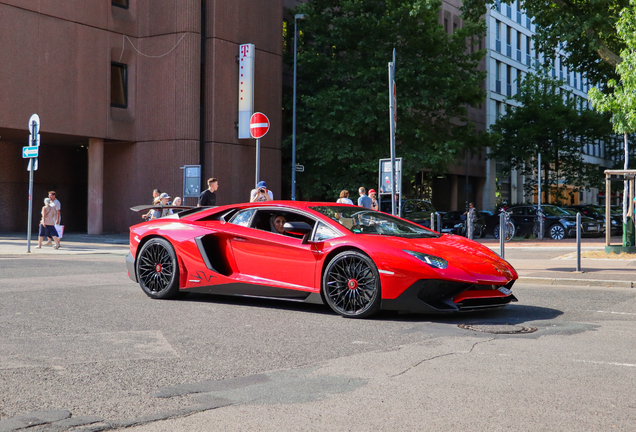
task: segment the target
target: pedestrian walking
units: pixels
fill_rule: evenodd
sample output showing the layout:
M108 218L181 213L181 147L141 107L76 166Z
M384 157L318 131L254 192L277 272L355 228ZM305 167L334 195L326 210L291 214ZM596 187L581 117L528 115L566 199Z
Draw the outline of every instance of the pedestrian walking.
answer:
M153 204L156 205L166 206L169 205L169 201L171 198L168 193L163 193L158 196L155 200ZM164 209L158 208L152 210L152 214L149 220L157 219L172 213L169 213L170 209Z
M39 229L38 246L35 248L41 249L44 237L54 238L55 243L54 249L59 249L60 245L60 241L55 226L55 220L57 212L55 206L51 201L50 198L44 198L44 205L41 211L42 218L40 222Z
M152 193L153 197L153 205L158 196L161 195L161 191L158 189L154 189ZM141 216L145 220L149 220L149 219L152 215L153 210L151 210L147 213Z
M216 206L216 192L219 186L218 179L212 177L207 180L208 187L209 188L202 192L198 200L197 207L207 207Z
M340 193L339 198L337 201L337 203L347 204L352 205L354 204L352 200L349 197L349 192L346 190L342 190Z
M256 202L273 201L273 193L267 189L266 181L259 181L256 189L252 189L250 193L250 202Z
M55 214L55 218L54 225L59 225L61 225L61 205L60 201L56 197L56 191L49 191L48 196L52 206L54 206L56 211ZM51 236L48 236L48 241L46 245L50 245L52 244L51 240ZM56 242L59 248L59 240ZM57 236L57 230L54 226L55 231Z
M372 208L372 200L366 194L366 190L364 187L360 187L359 190L358 206L370 209Z

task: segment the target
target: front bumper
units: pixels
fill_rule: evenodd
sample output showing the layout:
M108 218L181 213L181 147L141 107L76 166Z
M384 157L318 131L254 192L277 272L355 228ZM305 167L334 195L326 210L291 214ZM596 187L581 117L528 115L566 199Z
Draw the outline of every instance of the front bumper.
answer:
M478 310L503 307L512 302L516 302L517 298L509 291L514 283L514 279L504 286L486 285L479 285L467 283L431 279L427 280L423 279L416 282L404 291L401 295L394 299L382 299L381 309L396 310L417 313L452 313L464 311ZM509 293L503 292L497 288L505 288Z

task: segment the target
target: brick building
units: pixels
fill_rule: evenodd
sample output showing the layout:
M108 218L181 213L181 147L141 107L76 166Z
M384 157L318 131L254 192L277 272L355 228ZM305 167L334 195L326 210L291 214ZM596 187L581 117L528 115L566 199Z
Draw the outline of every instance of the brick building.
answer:
M276 195L280 196L281 157L282 53L283 0L234 0L91 0L57 1L1 0L0 7L0 82L3 88L0 106L0 232L26 231L28 204L28 183L27 160L22 158L22 147L28 144L27 121L36 112L41 119L41 142L38 172L34 173L33 229L37 229L39 210L48 190L55 189L62 204L62 221L68 231L96 233L125 232L142 218L128 209L132 206L150 202L153 187L175 196L183 196L183 165L202 165L202 179L213 176L219 178L218 204L246 201L254 184L255 140L237 138L239 44L255 43L254 110L267 113L273 127L261 141L261 176ZM185 204L196 204L196 198L186 198Z

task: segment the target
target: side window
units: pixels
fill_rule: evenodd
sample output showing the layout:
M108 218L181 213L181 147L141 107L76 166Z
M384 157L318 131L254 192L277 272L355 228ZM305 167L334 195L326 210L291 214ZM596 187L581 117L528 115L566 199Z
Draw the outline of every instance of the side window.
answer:
M234 215L230 221L230 223L246 227L249 227L253 215L256 209L247 209L242 211L241 211Z
M517 207L519 208L513 208L511 211L513 216L514 215L523 215L525 209L522 207Z
M326 225L322 223L319 223L316 229L314 237L315 242L325 241L340 236L339 234L334 231Z
M534 216L536 215L536 211L535 208L531 208L533 207L529 208L528 209L528 215L530 216Z

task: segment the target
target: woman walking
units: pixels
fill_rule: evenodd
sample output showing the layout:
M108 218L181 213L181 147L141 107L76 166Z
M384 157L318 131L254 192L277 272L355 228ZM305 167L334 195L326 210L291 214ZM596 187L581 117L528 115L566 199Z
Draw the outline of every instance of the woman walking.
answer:
M42 217L39 228L38 246L35 248L41 249L44 237L51 237L55 242L54 249L60 249L60 241L57 235L57 231L55 227L56 214L57 212L55 206L51 204L51 200L48 198L44 198L44 205L41 211Z

